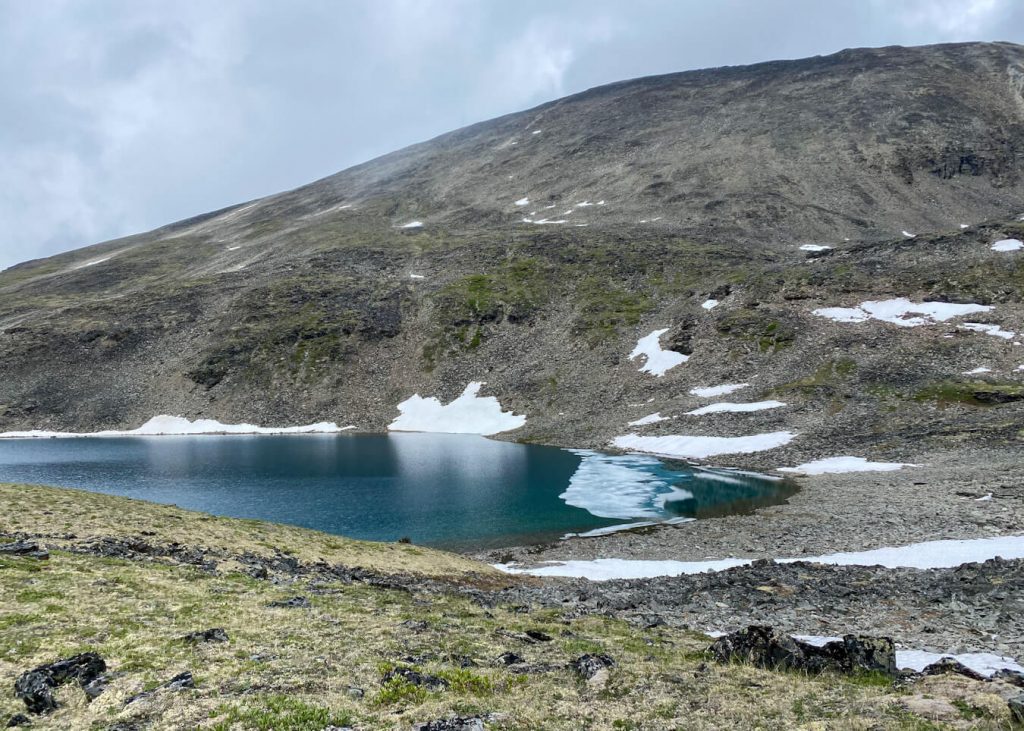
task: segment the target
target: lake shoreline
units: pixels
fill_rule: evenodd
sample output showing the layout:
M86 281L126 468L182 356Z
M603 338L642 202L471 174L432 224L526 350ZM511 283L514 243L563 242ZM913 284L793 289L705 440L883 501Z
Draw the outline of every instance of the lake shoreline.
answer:
M795 477L800 489L784 503L757 509L749 514L710 518L673 525L659 525L588 538L573 538L543 545L517 546L472 555L493 564L514 561L529 567L547 561L584 560L603 558L694 561L735 557L751 559L810 556L842 551L858 551L942 539L965 539L1011 534L1024 527L1024 493L1020 486L1021 457L1018 448L982 448L925 452L910 460L919 465L892 472L856 472ZM766 471L769 461L749 458L741 460L720 460L740 468Z

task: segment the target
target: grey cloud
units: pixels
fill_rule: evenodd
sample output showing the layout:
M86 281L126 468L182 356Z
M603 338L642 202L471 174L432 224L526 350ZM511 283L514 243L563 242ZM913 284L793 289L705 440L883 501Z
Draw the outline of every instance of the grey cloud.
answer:
M722 0L712 3L671 0L587 0L491 2L472 0L295 0L291 2L112 0L52 0L42 3L0 0L0 267L149 228L192 215L299 185L369 158L458 127L611 81L686 69L830 53L845 47L994 39L1024 42L1024 4L1011 0Z

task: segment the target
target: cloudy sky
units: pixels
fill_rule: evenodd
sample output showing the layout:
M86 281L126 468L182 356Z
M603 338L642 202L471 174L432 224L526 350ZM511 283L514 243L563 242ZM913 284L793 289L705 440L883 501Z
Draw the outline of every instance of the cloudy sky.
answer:
M372 157L458 127L612 81L688 69L830 53L848 47L972 40L1024 41L1024 2L1017 0L396 0L0 0L0 268L177 220L306 183Z

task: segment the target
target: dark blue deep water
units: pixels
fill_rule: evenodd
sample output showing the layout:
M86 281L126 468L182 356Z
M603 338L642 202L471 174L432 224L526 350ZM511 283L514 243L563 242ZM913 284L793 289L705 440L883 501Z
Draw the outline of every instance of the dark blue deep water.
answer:
M170 504L213 514L288 523L357 538L392 541L406 536L416 543L465 550L550 540L568 532L580 532L626 522L686 516L697 517L743 511L784 499L793 489L787 484L736 473L696 471L648 457L613 457L596 453L494 441L475 436L430 434L344 435L284 436L184 436L0 440L0 481L67 486Z

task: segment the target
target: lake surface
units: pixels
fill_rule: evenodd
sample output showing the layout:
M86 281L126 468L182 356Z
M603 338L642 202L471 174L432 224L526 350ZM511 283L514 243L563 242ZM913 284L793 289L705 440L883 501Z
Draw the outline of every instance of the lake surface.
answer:
M418 544L465 550L552 540L568 532L582 532L629 522L745 512L758 506L780 502L793 492L791 484L737 472L697 470L639 455L613 456L592 452L494 441L477 436L413 433L381 435L225 436L176 436L0 440L0 481L67 486L158 502L214 514L287 523L358 538L391 541L406 537Z

